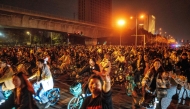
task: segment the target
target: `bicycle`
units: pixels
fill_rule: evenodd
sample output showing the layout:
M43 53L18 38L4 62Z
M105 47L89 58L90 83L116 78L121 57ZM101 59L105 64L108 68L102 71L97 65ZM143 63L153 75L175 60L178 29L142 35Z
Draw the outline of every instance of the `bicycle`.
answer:
M125 83L125 77L124 70L122 68L118 68L113 74L111 77L111 79L112 77L111 82L112 87L114 84L118 84L121 85Z
M83 93L83 90L82 90L85 85L87 82L87 81L83 83L83 85L80 83L83 81L79 80L78 82L78 80L72 84L69 89L71 94L75 97L73 97L71 98L67 106L67 109L80 109L85 98L91 95L92 94ZM83 80L83 78L78 78L81 79Z

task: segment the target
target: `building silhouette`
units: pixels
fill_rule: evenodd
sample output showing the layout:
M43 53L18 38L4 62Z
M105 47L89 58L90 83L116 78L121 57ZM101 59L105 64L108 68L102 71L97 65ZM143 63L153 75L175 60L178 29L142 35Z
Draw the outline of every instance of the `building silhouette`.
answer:
M111 16L112 4L112 0L78 0L78 19L81 21L89 22L101 25L107 26L111 26Z
M139 28L143 28L143 29L148 31L149 32L153 34L155 34L155 27L156 19L154 15L145 15L143 20L140 20L143 22L139 22Z

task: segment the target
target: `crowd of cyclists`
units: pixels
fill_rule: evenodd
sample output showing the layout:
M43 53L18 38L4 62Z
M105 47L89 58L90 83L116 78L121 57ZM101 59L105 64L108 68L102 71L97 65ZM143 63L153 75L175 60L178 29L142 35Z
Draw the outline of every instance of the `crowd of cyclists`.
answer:
M89 76L93 74L100 74L102 68L103 70L108 72L110 74L101 74L102 75L110 75L111 77L115 74L114 72L120 69L124 75L126 88L128 89L127 94L134 97L139 94L131 94L134 92L139 93L135 87L141 87L141 91L142 98L137 104L146 104L147 91L154 93L153 92L158 89L161 96L158 97L159 101L167 95L167 90L170 86L170 81L169 76L174 73L187 77L187 82L190 82L190 75L189 71L190 65L190 49L187 47L172 48L164 47L153 47L155 46L145 48L141 47L125 46L103 45L92 46L76 45L71 45L69 46L54 46L28 47L24 46L14 47L1 47L0 54L1 59L0 60L0 92L7 90L11 90L15 88L12 82L12 75L16 72L22 72L27 75L30 79L36 76L38 78L33 85L34 91L38 94L32 97L39 97L42 103L45 104L47 109L50 105L47 98L42 94L46 91L53 88L53 77L54 73L51 69L56 66L58 68L63 72L65 72L73 66L81 69L75 76L77 78L87 72ZM4 101L6 103L2 93L0 93L0 101L3 105ZM22 64L26 68L17 67ZM156 108L161 109L160 104ZM45 88L47 85L52 87L48 87Z

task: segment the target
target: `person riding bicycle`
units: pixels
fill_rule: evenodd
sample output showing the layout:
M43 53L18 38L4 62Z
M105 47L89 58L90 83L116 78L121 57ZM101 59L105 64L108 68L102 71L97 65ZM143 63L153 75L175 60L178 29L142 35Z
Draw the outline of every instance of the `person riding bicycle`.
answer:
M182 53L181 58L181 60L177 62L176 67L180 70L181 74L182 75L187 77L188 81L189 84L190 82L190 72L189 74L190 68L189 70L190 66L190 63L188 61L187 53Z
M88 87L91 93L91 96L86 97L82 105L81 109L113 109L112 97L111 86L111 80L109 75L106 75L110 73L110 70L105 71L105 69L104 71L102 67L101 70L102 68L101 73L100 75L96 75L97 74L91 75L91 76L88 81ZM101 75L102 74L107 74L105 75Z
M157 78L156 82L157 84L156 83L157 87L157 93L156 91L157 98L158 102L159 101L157 105L156 109L162 109L161 103L163 98L166 97L167 97L167 92L168 94L167 89L169 89L171 87L170 80L170 75L169 77L170 73L169 75L170 72L169 71L165 71L161 73L160 73Z
M164 72L164 70L162 66L161 65L161 60L159 58L155 58L157 59L153 60L153 65L148 71L142 80L141 85L142 83L142 99L140 100L140 104L144 104L146 100L147 96L148 97L146 92L147 90L145 89L147 89L151 92L153 92L151 93L155 92L156 88L156 82L157 76L163 72Z
M62 62L61 67L60 65L61 70L62 70L67 67L68 67L69 63L70 65L71 60L69 54L65 51L64 50L63 55L61 58L57 59Z
M87 77L89 77L93 74L99 73L100 72L100 68L98 64L96 64L95 58L90 58L89 61L89 65L85 67L82 71L77 74L76 77L77 78L85 73L89 73L87 75ZM89 94L89 91L87 87L88 87L86 83L84 85L83 83L84 91L86 94ZM86 79L88 78L85 78L84 81L88 81Z
M36 58L33 53L31 53L29 58L28 61L29 65L30 63L30 67L27 69L29 76L32 76L33 72L32 73L32 69L36 67Z
M4 102L5 100L5 98L3 94L3 91L10 90L14 89L15 88L13 83L12 82L12 76L14 73L11 67L7 64L7 60L5 59L1 59L0 64L0 68L1 66L0 71L0 102Z
M107 52L104 56L104 59L100 62L100 66L105 69L108 69L106 68L111 67L110 56Z
M134 64L135 74L135 83L141 82L142 77L144 76L145 62L142 54L140 53L138 53L138 59L134 62L135 66Z
M15 88L14 87L13 92L4 103L0 104L0 109L39 109L39 108L36 104L32 97L32 93L33 94L35 93L31 83L30 82L29 80L28 82L27 76L22 72L19 72L15 73L12 77L12 83L14 84Z
M77 77L87 72L89 76L96 73L96 71L100 72L100 68L98 64L96 62L95 58L90 58L89 61L89 65L88 65L80 72L75 76Z
M122 68L124 70L126 62L125 55L124 57L123 53L121 53L121 50L118 54L117 58L116 58L115 62L119 62L119 68Z
M38 70L32 77L28 78L31 79L35 77L36 77L36 80L34 84L33 85L36 95L35 94L34 98L38 99L39 97L40 101L41 102L44 104L46 103L45 109L46 107L47 109L50 105L50 102L49 102L47 97L43 94L47 91L51 89L53 89L54 85L54 84L51 72L47 64L44 64L44 59L38 59L36 65L37 63L38 69Z
M164 56L162 60L162 65L165 71L171 71L169 72L173 71L173 66L172 61L169 57L168 53L166 53L168 52L164 53Z

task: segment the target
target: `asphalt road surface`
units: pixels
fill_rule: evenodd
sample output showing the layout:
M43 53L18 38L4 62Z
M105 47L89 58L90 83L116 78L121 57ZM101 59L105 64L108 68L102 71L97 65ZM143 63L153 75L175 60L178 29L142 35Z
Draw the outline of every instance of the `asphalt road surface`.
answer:
M69 101L73 96L69 93L69 87L72 83L72 81L66 80L67 76L63 75L58 78L59 79L54 80L55 87L61 88L59 89L61 90L60 92L61 96L59 102L53 106L52 106L47 109L67 109L67 105ZM138 109L133 107L132 98L132 97L126 95L124 87L121 86L116 84L112 88L113 95L112 96L114 109ZM166 109L169 105L170 104L172 95L174 95L176 92L176 83L172 80L172 86L169 90L168 88L168 96L162 100L162 109ZM44 109L44 105L38 104L40 108L40 109ZM182 109L189 109L190 107L182 107L184 108L179 108ZM146 109L144 108L138 108L141 109ZM180 91L183 92L183 91L184 90ZM179 94L182 95L182 93Z

